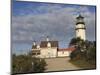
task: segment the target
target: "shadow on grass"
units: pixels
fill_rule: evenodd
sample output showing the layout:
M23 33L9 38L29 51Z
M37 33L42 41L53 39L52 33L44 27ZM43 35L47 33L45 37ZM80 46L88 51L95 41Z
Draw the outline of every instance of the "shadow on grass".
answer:
M76 66L81 68L82 69L96 69L96 62L94 61L89 61L83 60L79 59L81 60L70 60L69 62Z

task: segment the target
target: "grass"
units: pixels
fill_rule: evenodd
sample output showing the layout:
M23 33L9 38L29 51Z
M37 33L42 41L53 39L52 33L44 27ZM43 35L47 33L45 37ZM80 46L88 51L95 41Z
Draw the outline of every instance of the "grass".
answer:
M92 64L90 63L85 60L70 60L70 63L74 64L74 65L83 69L96 69L96 64Z

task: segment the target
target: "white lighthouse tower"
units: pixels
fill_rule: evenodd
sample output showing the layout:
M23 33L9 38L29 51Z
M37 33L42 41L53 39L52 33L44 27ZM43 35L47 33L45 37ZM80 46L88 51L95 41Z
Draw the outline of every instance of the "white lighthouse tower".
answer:
M84 16L83 18L80 14L77 18L76 16L76 24L75 28L76 34L76 39L78 37L84 40L86 40L86 28L84 20Z

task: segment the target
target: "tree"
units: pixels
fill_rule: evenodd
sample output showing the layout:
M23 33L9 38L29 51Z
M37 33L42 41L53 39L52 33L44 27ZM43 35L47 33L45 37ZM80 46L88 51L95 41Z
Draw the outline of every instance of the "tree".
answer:
M45 60L44 59L34 58L33 58L29 55L13 55L12 60L12 65L13 63L12 68L12 70L13 74L18 73L29 73L32 72L30 73L39 72L44 72L46 64Z
M96 62L96 42L94 41L92 42L90 42L90 44L87 50L87 61L88 61L95 64Z
M69 44L69 46L77 45L81 45L79 44L85 42L79 37L77 38L72 38Z
M13 72L16 73L20 73L29 72L30 70L32 60L31 57L24 55L16 55L18 56L14 57L12 63L13 61Z
M43 71L47 68L43 67L46 66L46 63L44 59L42 59L34 61L34 72L38 73L39 72L45 72Z
M71 58L71 60L81 60L79 59L83 60L83 59L90 63L94 63L95 65L96 61L96 41L87 41L89 40L84 41L79 38L73 38L69 44L69 46L73 46L74 45L76 49L76 50L72 52L70 56Z

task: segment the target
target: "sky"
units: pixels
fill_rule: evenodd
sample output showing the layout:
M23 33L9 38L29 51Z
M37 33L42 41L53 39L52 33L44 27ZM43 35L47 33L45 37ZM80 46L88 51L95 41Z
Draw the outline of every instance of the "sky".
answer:
M32 44L32 42L35 40L39 45L40 41L46 40L46 37L49 36L50 40L54 40L59 41L59 47L62 48L67 48L70 41L74 36L75 38L75 24L76 18L80 13L84 18L84 19L86 26L86 39L92 41L96 40L95 39L95 21L96 8L95 6L83 5L64 4L48 3L38 2L34 2L16 1L14 0L12 4L12 22L11 29L12 27L11 34L12 40L11 38L12 46L12 52L19 54L21 53L25 53L31 50Z

